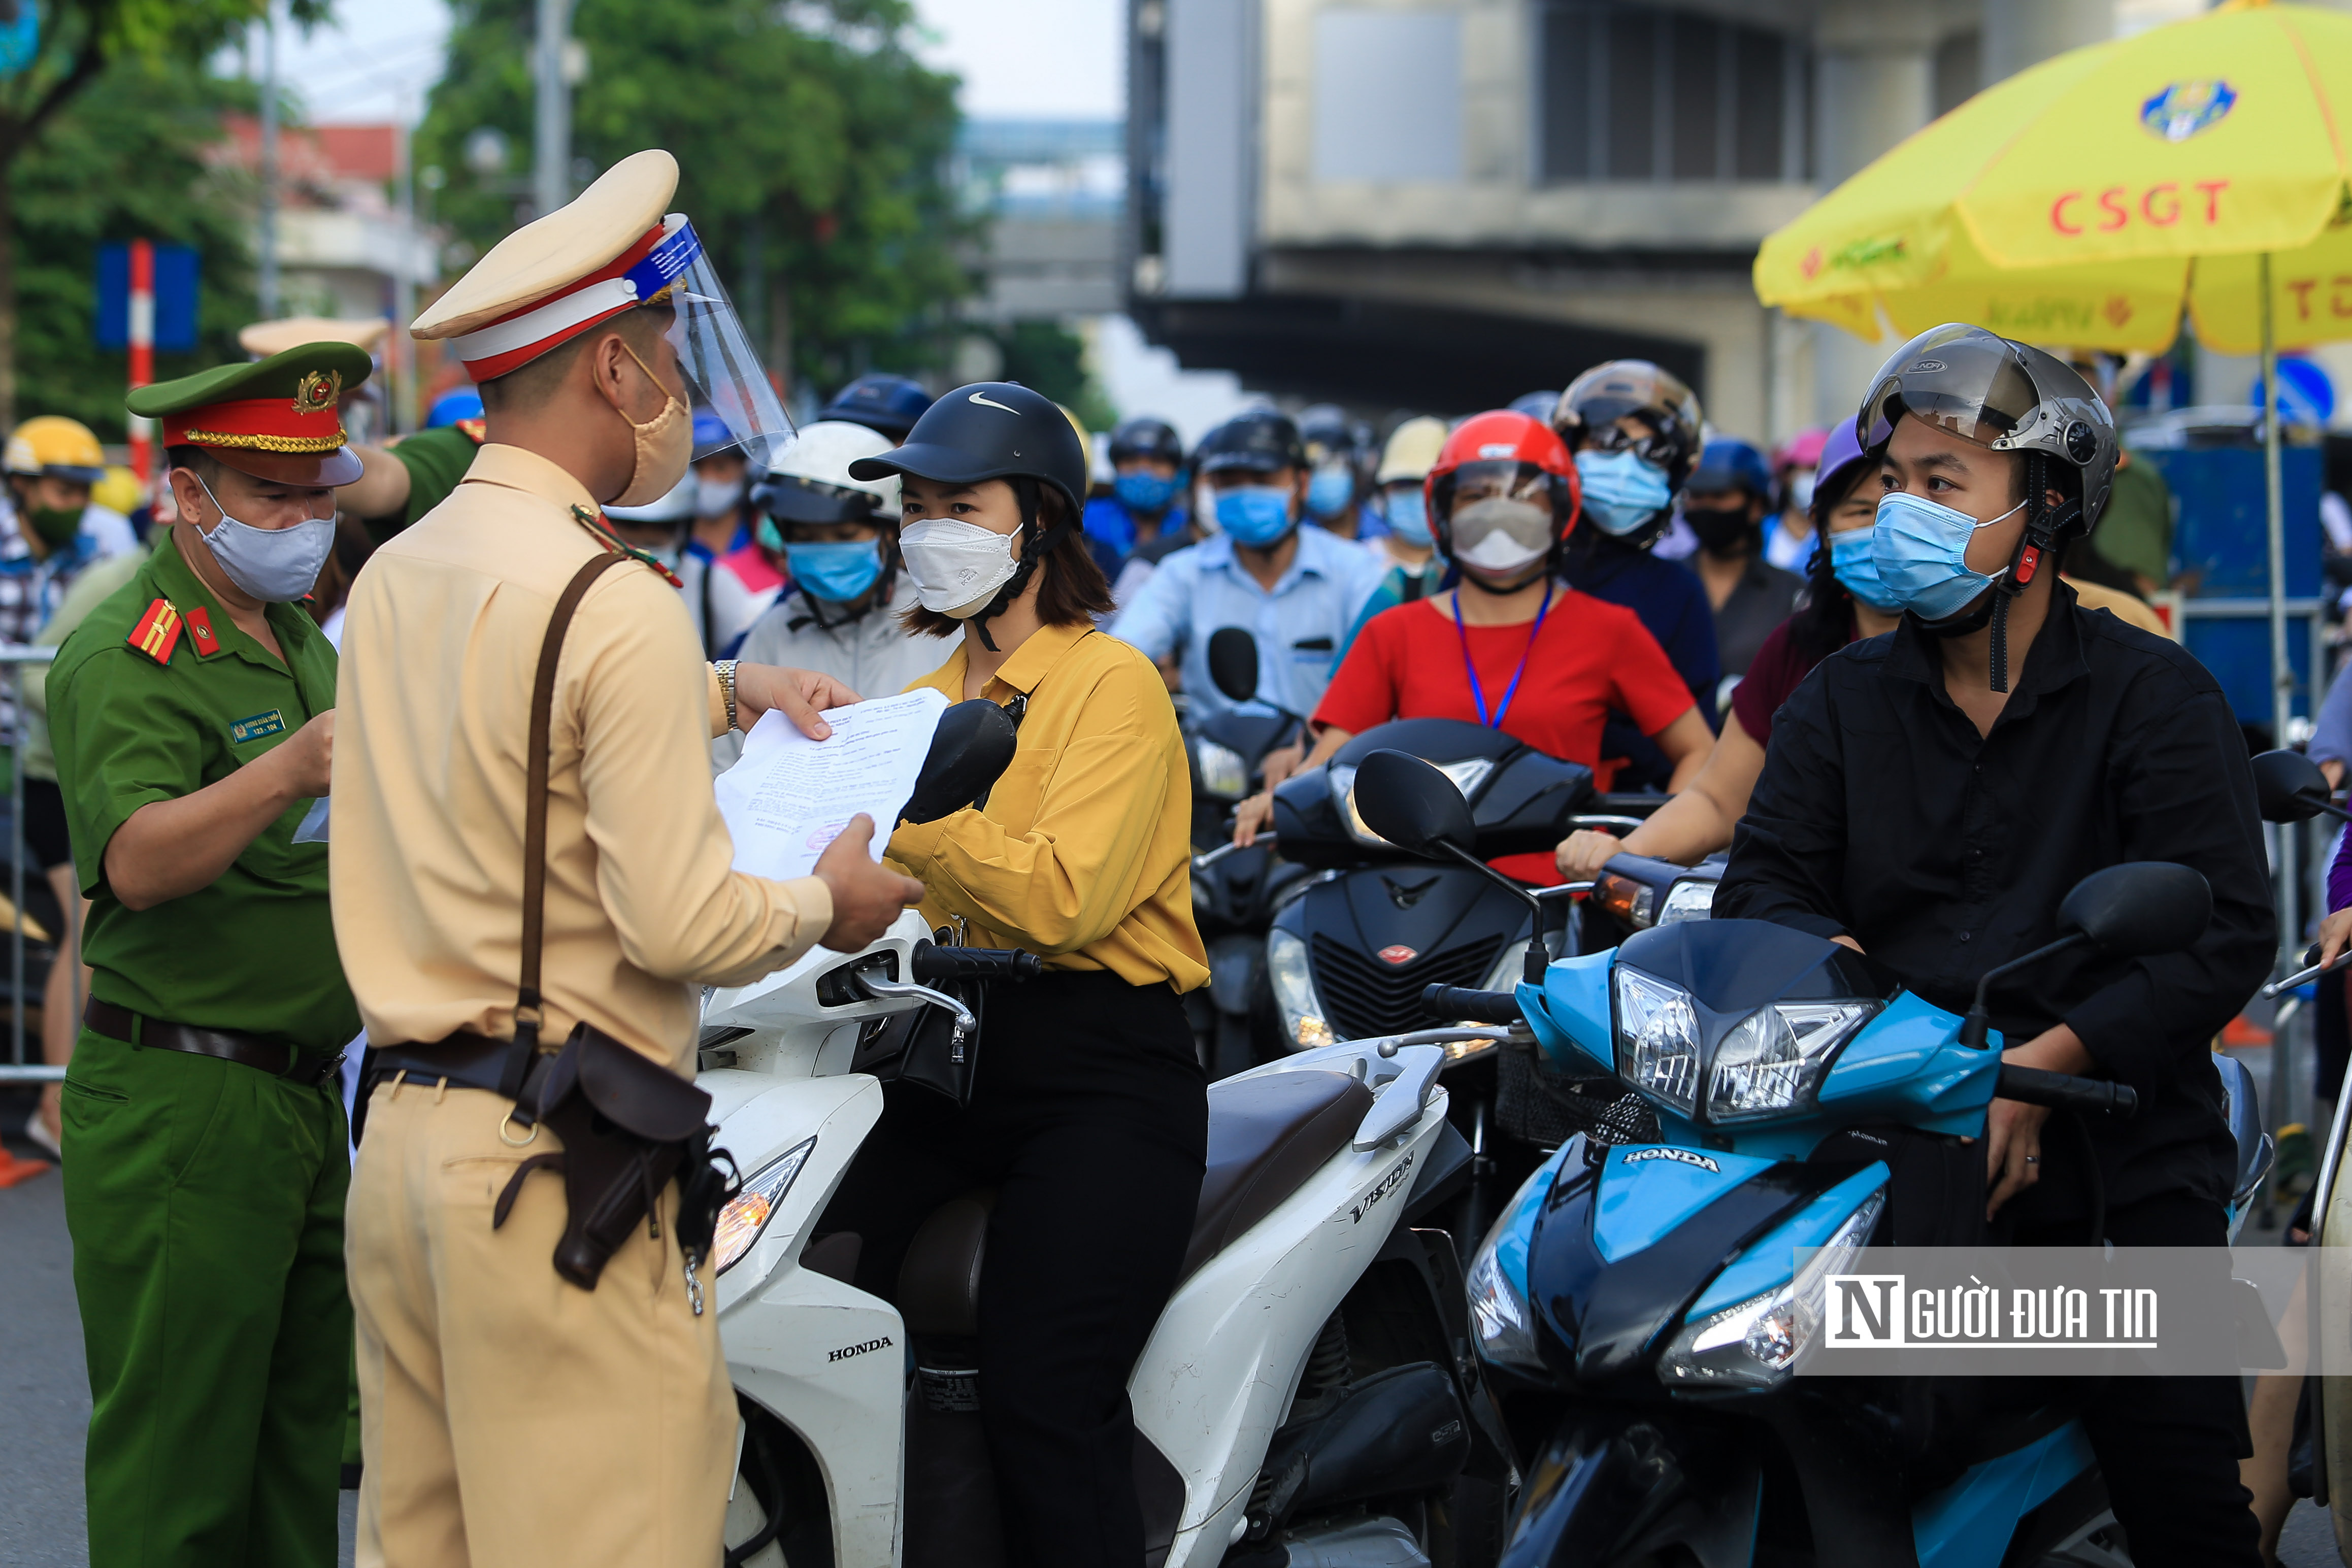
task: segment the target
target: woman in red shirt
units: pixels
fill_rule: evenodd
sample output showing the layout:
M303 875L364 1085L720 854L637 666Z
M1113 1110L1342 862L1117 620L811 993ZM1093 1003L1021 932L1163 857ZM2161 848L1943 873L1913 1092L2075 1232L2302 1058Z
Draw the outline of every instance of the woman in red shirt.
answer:
M1385 611L1364 624L1312 716L1318 741L1302 766L1323 764L1357 733L1400 717L1448 717L1500 728L1550 756L1590 766L1604 789L1615 768L1600 756L1602 726L1609 711L1625 712L1673 762L1675 789L1697 773L1714 740L1682 680L1634 612L1575 591L1559 578L1561 557L1580 507L1575 466L1563 443L1547 425L1517 413L1492 412L1468 419L1454 433L1424 483L1437 548L1459 573L1455 590ZM1272 814L1270 792L1242 802L1234 841L1246 845Z
M1867 549L1881 492L1875 464L1865 461L1850 420L1833 429L1821 456L1811 510L1816 547L1803 604L1767 638L1733 695L1721 736L1706 765L1685 789L1623 840L1590 829L1571 835L1559 848L1556 862L1564 880L1591 879L1617 852L1631 852L1688 865L1728 845L1764 763L1774 714L1820 661L1852 641L1893 631L1901 615L1876 580Z

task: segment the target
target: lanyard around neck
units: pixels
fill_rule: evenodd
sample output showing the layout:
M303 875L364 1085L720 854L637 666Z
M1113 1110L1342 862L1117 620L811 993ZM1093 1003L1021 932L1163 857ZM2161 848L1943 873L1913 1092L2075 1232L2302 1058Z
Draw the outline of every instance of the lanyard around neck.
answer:
M1538 631L1549 611L1555 585L1548 580L1542 602L1528 632L1528 643L1497 709L1489 716L1487 706L1471 653L1460 611L1460 589L1455 591L1452 607L1465 665L1482 726L1500 729L1526 671Z

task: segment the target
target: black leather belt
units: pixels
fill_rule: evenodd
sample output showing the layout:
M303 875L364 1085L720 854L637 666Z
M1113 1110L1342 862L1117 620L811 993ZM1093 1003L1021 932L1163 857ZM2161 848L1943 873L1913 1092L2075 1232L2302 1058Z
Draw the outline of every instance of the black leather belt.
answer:
M202 1029L145 1018L92 997L86 1005L85 1023L100 1035L123 1042L223 1059L309 1087L320 1087L331 1082L344 1057L341 1051L331 1057L304 1051L286 1042L236 1031Z
M363 1100L374 1085L404 1072L409 1082L432 1084L445 1079L449 1086L499 1092L513 1043L460 1030L439 1041L371 1047L365 1061L365 1075L360 1090ZM525 1099L529 1099L553 1056L538 1052L525 1079Z

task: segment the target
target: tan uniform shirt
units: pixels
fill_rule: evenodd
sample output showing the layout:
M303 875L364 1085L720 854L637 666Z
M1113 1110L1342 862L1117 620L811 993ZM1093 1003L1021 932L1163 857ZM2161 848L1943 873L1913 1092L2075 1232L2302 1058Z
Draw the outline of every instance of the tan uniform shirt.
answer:
M459 1030L510 1038L520 965L526 749L530 689L543 632L564 583L604 546L570 512L595 503L569 473L521 448L486 444L451 497L376 552L353 586L343 643L333 765L331 882L336 938L373 1042L436 1041ZM831 925L830 893L814 876L781 883L731 872L732 843L715 806L706 744L723 725L723 709L678 593L649 568L625 564L600 576L582 601L562 648L553 708L541 1040L559 1043L581 1018L683 1072L692 1071L697 983L740 984L795 959Z

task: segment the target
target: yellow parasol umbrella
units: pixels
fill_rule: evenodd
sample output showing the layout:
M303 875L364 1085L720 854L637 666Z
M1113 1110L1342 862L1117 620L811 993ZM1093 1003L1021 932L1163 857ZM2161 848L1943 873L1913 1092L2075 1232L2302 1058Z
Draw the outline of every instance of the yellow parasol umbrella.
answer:
M2352 16L2305 5L2232 0L2217 10L2133 37L2073 50L1994 85L1890 151L1763 242L1753 273L1761 301L1876 340L1881 312L1906 337L1948 319L1971 320L2013 337L2120 351L2168 349L2187 308L2205 346L2222 352L2261 352L2263 367L2274 722L2283 736L2290 709L2276 407L2276 346L2352 338Z

